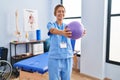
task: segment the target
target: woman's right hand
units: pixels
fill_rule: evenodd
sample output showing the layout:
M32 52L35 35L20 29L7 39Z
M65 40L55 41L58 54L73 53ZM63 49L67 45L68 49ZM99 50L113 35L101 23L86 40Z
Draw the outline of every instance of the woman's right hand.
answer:
M72 33L69 28L65 28L63 31L63 36L70 38L72 35Z

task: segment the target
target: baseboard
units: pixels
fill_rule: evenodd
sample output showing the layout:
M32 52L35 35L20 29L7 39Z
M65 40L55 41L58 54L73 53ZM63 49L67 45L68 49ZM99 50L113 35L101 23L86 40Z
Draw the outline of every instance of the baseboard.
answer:
M102 80L97 78L96 78L82 73L80 73L82 76L87 77L93 80ZM106 78L103 79L105 80L113 80L111 79L106 77Z
M89 78L92 80L101 80L99 79L94 77L81 73L79 73L83 76Z

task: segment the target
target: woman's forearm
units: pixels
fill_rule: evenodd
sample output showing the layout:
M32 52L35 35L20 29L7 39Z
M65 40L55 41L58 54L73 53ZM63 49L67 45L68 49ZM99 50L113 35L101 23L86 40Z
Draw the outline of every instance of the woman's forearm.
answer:
M50 29L50 33L59 35L63 35L63 30L59 30L55 28L51 28L53 29Z
M51 28L50 31L50 33L60 35L62 35L66 37L70 37L72 34L72 33L69 29L59 30L55 28Z

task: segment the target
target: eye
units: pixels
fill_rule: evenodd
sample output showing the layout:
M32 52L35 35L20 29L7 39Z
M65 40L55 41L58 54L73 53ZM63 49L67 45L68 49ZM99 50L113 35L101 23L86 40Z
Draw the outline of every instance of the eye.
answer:
M60 11L59 9L58 13L62 12Z

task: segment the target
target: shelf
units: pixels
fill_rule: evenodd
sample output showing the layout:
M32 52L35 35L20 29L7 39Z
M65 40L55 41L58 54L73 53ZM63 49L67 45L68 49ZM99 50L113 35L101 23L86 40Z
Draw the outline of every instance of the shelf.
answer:
M13 56L11 57L14 59L22 59L34 56L33 54L29 53L29 56L27 52L26 55L24 52L24 54Z
M30 53L28 54L30 55L27 55L28 53L25 54L24 52L24 54L13 56L11 58L12 63L11 61L12 65L17 62L21 60L23 60L34 56L36 56Z
M33 56L35 56L35 53L37 56L39 52L39 54L43 52L44 48L45 47L40 47L43 46L44 40L31 40L33 41L24 42L20 42L16 41L10 42L10 57L11 57L10 61L12 65L17 62L24 59L29 58ZM22 44L23 45L24 43L26 52L25 53L21 53L19 56L17 53L17 45L21 45ZM12 56L13 54L12 49L12 45L14 49L14 56ZM30 44L30 48L29 46ZM39 51L37 51L38 49ZM30 50L30 54L29 52ZM41 45L41 43L42 43L42 44ZM37 45L38 44L40 45ZM35 47L36 47L36 48L35 49ZM37 47L37 50L36 49ZM39 49L40 49L41 50L39 50ZM37 53L36 54L36 52L37 52ZM28 55L28 53L29 53L29 54Z
M10 42L10 44L15 44L13 45L17 44L15 45L19 44L23 44L32 43L37 43L44 42L44 40L37 41L35 40L31 40L33 41L24 42L20 42L16 41Z

